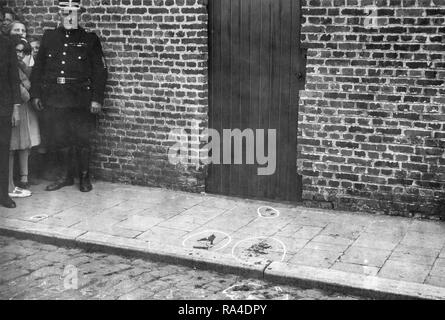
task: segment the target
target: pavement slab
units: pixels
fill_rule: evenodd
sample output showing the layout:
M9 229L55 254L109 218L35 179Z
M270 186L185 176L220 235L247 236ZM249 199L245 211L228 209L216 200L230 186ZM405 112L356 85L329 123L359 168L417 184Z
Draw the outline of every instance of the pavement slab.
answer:
M289 261L290 264L301 265L324 268L330 268L337 260L340 257L341 253L337 252L329 251L325 250L311 249L304 248L294 255L293 259Z
M374 285L378 285L378 293L384 295L386 289L389 296L397 296L398 283L402 284L399 296L420 298L441 296L445 287L445 223L438 221L415 220L406 218L307 208L285 204L201 194L193 194L170 190L97 182L93 192L85 194L78 191L75 187L65 188L53 193L43 192L43 186L33 186L34 195L27 199L20 199L17 210L0 209L0 232L6 234L13 234L54 244L65 243L81 247L96 246L101 249L165 258L172 262L189 263L215 269L250 273L260 277L267 277L269 267L283 262L289 269L278 269L272 276L308 281L312 269L312 281L319 282L325 279L328 286L351 288L371 293L376 293ZM29 257L29 268L52 268L51 262L58 259L57 247L48 245L45 257ZM129 286L127 291L123 282L120 299L141 295L140 288ZM216 236L214 243L200 246L197 236L206 235L211 230ZM0 254L0 267L9 263L15 250L10 248ZM266 207L278 214L268 218L258 214ZM339 276L338 282L328 278L327 274ZM76 264L87 262L78 260Z
M363 248L356 246L351 246L342 256L340 260L342 262L351 263L371 267L376 267L381 268L385 263L391 254L391 251L387 250L374 249L370 248L364 251Z
M417 255L413 253L409 252L410 253L393 252L389 258L390 261L396 261L403 262L409 264L414 264L423 265L427 266L431 268L436 260L436 257L432 256L422 255Z
M337 261L332 267L333 270L337 270L346 272L351 273L355 273L364 275L369 276L376 276L379 271L379 268L366 265L350 263L348 263Z
M432 268L424 265L415 264L397 261L389 260L385 264L379 272L378 276L385 278L404 281L411 282L419 283L423 283L426 279L431 269Z

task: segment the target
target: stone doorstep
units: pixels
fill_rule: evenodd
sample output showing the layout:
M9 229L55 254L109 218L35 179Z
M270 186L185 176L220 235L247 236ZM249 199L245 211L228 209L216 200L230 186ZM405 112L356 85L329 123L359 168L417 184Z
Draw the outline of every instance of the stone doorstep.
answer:
M377 298L422 299L445 299L445 288L422 284L388 279L345 272L337 270L311 267L278 262L259 261L257 265L248 264L235 259L230 255L206 251L189 249L175 246L158 244L154 242L146 242L135 239L127 239L99 233L76 231L77 233L65 234L66 228L57 228L58 230L36 227L32 228L28 227L23 228L15 224L10 227L3 224L0 227L0 234L38 241L58 245L62 245L135 257L147 258L152 260L203 268L228 273L233 273L250 277L254 277L276 282L334 290L351 294L358 294Z

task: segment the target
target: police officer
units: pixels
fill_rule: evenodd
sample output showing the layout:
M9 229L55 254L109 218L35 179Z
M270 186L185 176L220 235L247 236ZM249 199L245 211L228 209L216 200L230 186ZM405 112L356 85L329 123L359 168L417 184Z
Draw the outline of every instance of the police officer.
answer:
M86 32L83 28L79 27L78 20L80 16L80 0L72 0L68 1L59 1L59 14L62 25L54 30L49 30L44 33L31 76L31 95L34 108L44 112L49 133L52 139L52 144L60 153L62 161L62 175L58 180L47 186L46 191L54 191L74 184L74 169L72 159L77 158L80 171L80 191L87 192L93 190L89 175L90 147L90 136L94 129L96 122L96 116L102 110L107 73L107 69L100 41L95 33Z

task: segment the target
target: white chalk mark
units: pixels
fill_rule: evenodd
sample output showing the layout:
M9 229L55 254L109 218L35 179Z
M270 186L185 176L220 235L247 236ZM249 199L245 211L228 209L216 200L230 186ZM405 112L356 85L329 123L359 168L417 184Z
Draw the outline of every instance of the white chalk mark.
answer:
M262 218L271 219L276 218L280 216L280 211L272 207L268 206L262 206L257 209L258 216ZM270 214L270 216L264 215L263 216L262 209L268 214Z
M29 220L38 221L43 220L48 218L49 216L45 214L40 214L42 215L36 215L29 218Z
M255 237L247 238L243 240L238 241L233 247L232 250L232 257L241 262L244 263L248 262L248 261L238 258L235 253L235 249L242 243L247 242L253 240L258 240L262 239L274 241L278 242L282 247L283 251L283 253L280 262L284 261L284 259L287 253L286 245L280 240L276 238L270 237L261 236L259 237ZM275 253L278 250L274 250Z

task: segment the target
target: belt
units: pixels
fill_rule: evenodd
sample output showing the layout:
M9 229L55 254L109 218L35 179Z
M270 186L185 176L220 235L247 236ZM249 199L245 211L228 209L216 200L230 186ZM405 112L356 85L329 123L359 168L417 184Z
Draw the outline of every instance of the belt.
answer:
M88 78L78 78L60 77L56 77L58 78L47 79L44 81L48 83L65 84L77 84L90 83L90 79Z

